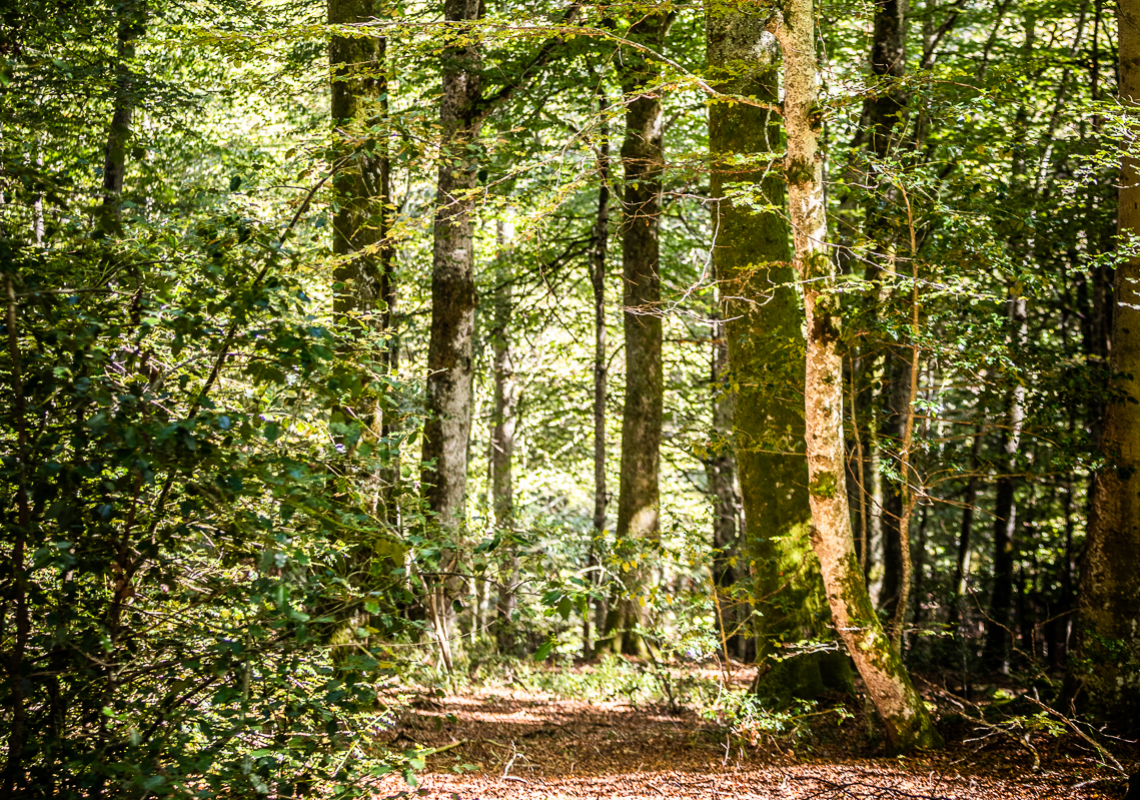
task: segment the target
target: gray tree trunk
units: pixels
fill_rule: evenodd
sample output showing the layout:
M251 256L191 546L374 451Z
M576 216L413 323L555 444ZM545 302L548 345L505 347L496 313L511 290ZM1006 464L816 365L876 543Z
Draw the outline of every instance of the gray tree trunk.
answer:
M99 223L105 232L119 232L121 228L121 195L123 191L128 152L132 136L133 114L136 103L136 89L132 76L137 41L145 32L149 9L145 0L130 0L116 7L118 22L116 45L116 63L115 96L111 122L105 149L102 181L103 198Z
M607 493L606 488L606 455L607 341L605 289L610 217L611 181L609 127L607 115L609 104L607 97L603 96L599 98L599 112L602 116L598 156L599 185L596 216L592 232L590 271L594 304L594 387L593 398L594 452L593 457L594 485L593 535L588 550L588 567L595 568L599 566L596 543L601 541L606 528ZM604 624L604 600L596 598L593 618L588 611L583 621L583 655L589 657L593 651L593 639L598 630L598 619ZM590 582L597 587L602 578L596 571L590 574Z
M750 613L734 588L745 574L743 551L744 520L741 494L738 487L736 464L732 450L734 397L724 384L729 370L728 348L724 338L724 324L715 319L712 328L711 378L712 392L712 428L715 439L713 449L704 462L713 506L713 546L715 550L712 570L715 589L718 593L716 608L726 657L743 655L747 648L744 625Z
M973 437L970 466L971 473L968 479L963 500L962 516L960 524L954 575L953 598L948 614L948 622L955 626L964 610L972 559L972 541L977 499L980 486L980 477L977 473L980 467L979 461L982 441L982 432L980 429Z
M659 475L663 409L662 322L660 315L659 236L661 173L664 163L663 136L663 106L658 92L640 92L641 87L657 78L657 62L631 47L623 52L620 77L625 96L633 98L626 107L626 128L621 154L624 173L621 222L626 383L623 411L619 496L616 535L617 554L623 565L624 595L611 609L606 622L604 650L648 655L648 645L635 629L646 624L648 571L640 560L645 543L654 544L659 536ZM647 15L630 28L628 36L656 49L662 43L671 20L661 15Z
M473 197L477 182L477 163L468 146L477 140L482 122L478 107L481 98L480 55L472 35L467 35L448 46L443 56L443 95L441 99L441 153L438 175L432 261L432 316L428 355L426 397L428 418L425 424L422 457L425 466L421 482L435 524L450 535L459 535L466 487L468 438L470 433L473 366L472 345L475 311ZM480 0L445 0L444 19L454 22L472 22L480 19Z
M1003 432L1001 473L997 479L994 512L993 543L993 584L986 627L985 659L989 667L1008 674L1011 642L1009 630L1013 602L1016 522L1015 496L1017 463L1024 412L1025 388L1019 381L1010 391L1006 399L1006 418ZM1009 299L1009 316L1013 330L1012 343L1016 349L1023 344L1026 332L1026 304L1024 296Z
M512 468L515 443L519 389L515 374L510 338L513 307L512 284L504 262L509 258L510 237L506 226L501 220L498 224L499 266L497 277L498 288L494 300L492 339L494 359L494 385L489 467L491 480L492 511L496 533L502 540L503 559L496 617L496 638L500 652L516 654L517 643L511 619L517 605L516 596L519 568L518 546L515 540L515 511Z
M474 311L476 299L474 275L474 202L478 164L470 145L477 141L481 128L481 59L475 35L467 31L450 42L442 55L443 73L440 107L441 143L433 234L432 273L432 312L427 364L426 399L427 418L423 433L421 486L434 524L440 532L444 549L439 566L443 572L451 572L456 562L454 547L462 544L462 536L472 404ZM450 598L460 589L457 579L449 577L436 582L428 605L444 666L450 671L453 662L450 645L454 614ZM475 22L481 17L481 0L444 0L444 18L451 23Z

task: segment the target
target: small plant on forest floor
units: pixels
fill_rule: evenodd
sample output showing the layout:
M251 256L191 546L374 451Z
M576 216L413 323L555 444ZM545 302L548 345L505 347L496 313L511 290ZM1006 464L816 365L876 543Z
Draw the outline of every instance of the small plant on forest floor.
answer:
M789 741L800 742L809 732L807 719L832 710L817 711L817 701L799 700L789 708L780 710L766 707L762 699L753 693L742 690L723 690L715 701L701 710L700 714L704 719L714 722L740 743L756 747L766 742L775 746ZM850 715L841 707L835 710L842 716Z

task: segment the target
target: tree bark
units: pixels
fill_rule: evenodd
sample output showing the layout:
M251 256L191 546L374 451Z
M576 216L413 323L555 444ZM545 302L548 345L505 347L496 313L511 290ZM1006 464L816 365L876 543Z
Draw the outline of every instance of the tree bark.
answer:
M877 81L876 92L865 101L864 115L867 120L867 142L877 162L890 158L902 136L897 127L905 120L908 98L900 83L906 72L906 0L875 0L870 67ZM904 590L903 516L906 505L902 488L888 485L882 495L881 525L882 573L877 605L888 616L898 616L898 601ZM886 398L887 412L881 417L878 443L880 447L902 447L908 416L912 364L901 352L889 347L884 355L882 396ZM895 272L896 228L882 204L896 210L901 205L899 189L889 181L880 181L879 190L866 212L867 236L875 245L865 278L877 285L885 272L889 276ZM880 287L870 302L881 306L890 292L889 287ZM865 391L862 396L873 402L871 393ZM860 417L870 417L869 408Z
M138 39L144 34L149 10L145 0L130 0L117 7L118 24L116 46L116 67L115 98L104 156L103 177L103 198L100 213L101 226L105 232L118 232L121 228L121 197L124 186L128 150L132 136L133 115L136 99L132 68Z
M940 739L895 650L886 636L873 607L855 555L847 493L843 429L843 368L837 345L842 312L835 290L835 266L826 245L827 227L820 139L819 72L815 44L815 11L812 0L788 0L782 17L774 24L784 57L784 109L787 144L786 174L789 188L789 215L793 231L795 267L803 283L807 333L806 350L805 411L809 495L812 513L812 543L820 563L834 621L861 675L885 728L891 750L899 752L940 745Z
M721 638L725 645L725 658L731 656L733 651L740 655L746 642L740 631L749 613L742 606L738 594L733 588L745 573L741 566L742 555L741 548L744 531L741 496L738 490L736 464L730 446L732 441L734 397L725 385L729 367L727 345L724 339L724 324L715 318L712 327L713 340L711 358L713 448L704 462L713 508L713 567L714 589L721 595L716 602L718 624L721 628Z
M824 653L783 661L772 659L780 643L830 636L819 622L827 606L809 536L811 509L808 501L803 437L802 374L795 365L802 362L802 308L796 291L787 224L778 210L785 205L785 187L768 160L782 148L778 116L771 111L741 103L717 102L709 107L709 144L712 157L711 194L715 199L712 262L721 294L728 353L732 432L745 518L745 555L757 578L754 592L756 649L762 675L758 690L786 701L791 695L813 696L825 687L843 689L850 683L846 660ZM710 8L707 21L709 73L722 92L777 104L778 44L767 27L767 15ZM726 198L728 184L747 184L751 203ZM765 204L774 210L757 213L749 205Z
M658 76L657 63L633 48L624 51L620 77L623 90L632 100L626 105L626 129L621 152L624 173L621 222L626 383L623 410L619 495L616 534L616 553L622 565L624 595L611 610L606 623L606 650L647 656L649 647L636 628L647 624L647 571L642 562L645 545L654 546L659 536L659 474L663 411L662 323L660 316L659 235L661 176L664 160L663 137L663 109L659 90L644 90ZM646 15L631 27L627 36L654 48L661 46L671 20L667 15Z
M441 102L441 151L438 175L432 261L432 316L428 355L426 396L428 417L424 429L422 486L436 525L451 536L459 534L466 488L468 439L470 434L473 366L472 349L475 304L473 207L478 165L468 146L476 142L483 122L478 107L481 100L481 58L472 34L462 27L443 53L443 94ZM481 16L481 0L445 0L444 15L447 22L476 22Z
M1089 705L1123 719L1134 718L1140 707L1140 571L1136 567L1136 555L1140 550L1140 312L1140 260L1134 256L1116 268L1110 363L1114 393L1106 405L1102 447L1110 465L1098 473L1093 488L1085 554L1081 563L1075 659L1069 682L1084 690ZM1120 102L1134 109L1140 100L1140 1L1122 0L1118 5ZM1118 232L1122 241L1140 234L1140 160L1126 155L1121 163L1118 202Z
M385 39L370 37L332 36L329 45L331 73L331 115L339 165L333 179L336 208L333 220L333 252L339 257L332 277L340 286L334 298L334 311L339 318L367 314L384 299L378 246L385 238L382 224L388 179L388 160L374 150L366 149L365 142L371 135L370 127L381 115L381 98L387 91L384 69ZM328 20L333 25L358 24L374 17L373 0L328 0Z
M504 265L509 255L510 237L506 224L500 220L498 224L499 267L497 279L498 287L494 302L494 322L491 334L494 358L494 392L492 418L493 424L490 446L490 461L492 508L495 531L501 539L504 556L497 611L496 639L500 653L518 654L515 628L511 621L516 605L515 585L518 581L519 564L518 547L515 538L515 514L512 466L515 443L519 389L514 372L513 355L510 342L510 330L513 307L512 285Z
M603 538L606 527L606 454L607 340L605 288L610 218L610 142L608 116L609 102L604 95L598 98L599 112L602 116L597 158L599 184L596 215L593 228L590 261L590 277L593 291L594 311L594 364L593 409L594 439L593 443L594 493L593 534L588 550L588 567L598 567L597 544ZM592 654L594 634L598 633L588 611L583 620L583 651L586 658ZM601 583L601 577L595 570L590 577L590 583L596 586ZM594 617L604 617L600 610L603 601L598 597Z
M970 473L965 490L956 555L952 602L948 612L948 621L952 626L957 624L964 609L966 593L971 569L972 555L972 540L978 492L980 487L979 462L982 440L982 431L978 430L974 435L971 451Z
M1024 412L1025 386L1018 381L1007 397L1006 426L1003 435L1003 447L1002 474L998 477L996 488L993 535L994 545L993 567L994 579L986 628L985 660L990 667L1004 673L1008 673L1011 641L1009 632L1010 616L1013 601L1016 521L1015 495L1017 463ZM1012 343L1016 349L1024 342L1026 330L1026 303L1023 295L1009 299L1009 315L1013 330Z

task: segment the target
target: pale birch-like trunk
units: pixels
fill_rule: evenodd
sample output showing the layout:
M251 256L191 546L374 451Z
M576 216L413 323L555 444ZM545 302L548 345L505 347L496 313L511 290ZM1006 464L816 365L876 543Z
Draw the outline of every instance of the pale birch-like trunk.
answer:
M806 324L805 420L810 505L812 510L812 544L819 559L833 619L866 685L868 693L884 725L891 750L898 752L940 745L940 738L896 651L885 634L871 602L855 553L847 492L843 428L843 371L838 341L841 312L835 289L835 266L826 244L827 226L821 155L819 145L823 114L819 106L819 70L815 46L815 13L812 0L788 0L783 15L773 22L783 52L787 151L786 173L789 189L789 215L793 230L794 262L803 284Z
M1109 372L1114 376L1112 399L1106 404L1102 446L1110 464L1094 478L1086 551L1081 564L1076 632L1076 659L1069 677L1071 688L1082 687L1088 704L1124 719L1134 719L1140 708L1140 573L1136 566L1136 555L1140 550L1140 312L1140 259L1134 255L1116 268ZM1140 0L1122 0L1118 5L1120 101L1133 109L1140 103ZM1140 160L1126 156L1121 163L1118 202L1118 230L1122 247L1140 236Z

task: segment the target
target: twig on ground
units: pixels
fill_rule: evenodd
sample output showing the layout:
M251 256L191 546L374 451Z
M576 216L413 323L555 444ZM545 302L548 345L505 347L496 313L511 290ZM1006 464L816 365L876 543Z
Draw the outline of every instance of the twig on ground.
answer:
M1052 708L1046 705L1039 700L1036 689L1034 689L1034 696L1031 698L1025 695L1026 699L1053 716L1064 722L1070 729L1086 742L1094 747L1104 760L1109 761L1119 774L1127 777L1128 773L1110 752L1083 731L1069 718Z
M420 757L424 758L442 753L468 743L468 740L460 740L451 744L444 746L420 752Z
M820 797L829 796L834 797L840 794L851 797L871 797L880 798L893 797L906 798L910 800L950 800L945 795L918 794L900 789L894 786L884 786L868 782L855 780L838 783L816 776L790 776L793 780L802 781L813 781L825 785L823 789L805 796L804 800ZM870 790L870 794L856 794L850 789L861 789Z

